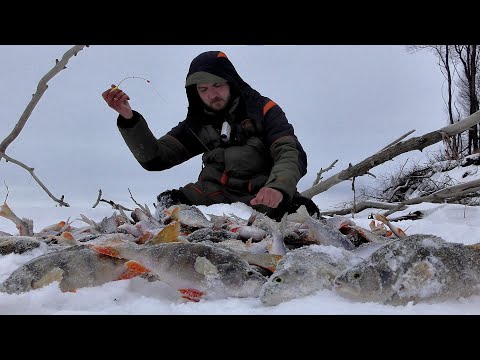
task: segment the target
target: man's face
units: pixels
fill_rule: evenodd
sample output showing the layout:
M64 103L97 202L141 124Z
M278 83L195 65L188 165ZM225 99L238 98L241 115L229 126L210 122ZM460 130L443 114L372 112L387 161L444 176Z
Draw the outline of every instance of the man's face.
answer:
M230 99L230 88L228 83L217 83L211 84L204 83L196 85L198 93L203 102L206 106L210 108L214 111L219 111L225 108L228 103Z

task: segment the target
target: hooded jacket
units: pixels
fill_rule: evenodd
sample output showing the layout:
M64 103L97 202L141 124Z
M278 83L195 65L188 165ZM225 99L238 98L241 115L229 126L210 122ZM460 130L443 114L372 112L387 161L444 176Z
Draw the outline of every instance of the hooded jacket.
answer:
M283 111L277 104L254 89L241 78L227 56L222 51L208 51L199 55L192 61L186 78L195 73L204 72L218 76L226 80L230 86L231 98L224 111L214 112L206 108L197 92L195 84L186 86L188 109L186 118L160 138L155 138L142 115L135 111L132 119L127 120L119 116L117 122L119 130L129 148L137 160L146 170L153 171L168 169L202 153L203 168L196 183L180 189L191 199L197 191L203 195L211 195L220 192L229 193L228 199L217 200L224 202L245 201L251 198L264 186L276 189L282 192L286 201L290 201L296 192L297 182L307 173L307 157ZM220 137L221 126L226 122L231 126L230 141L224 142ZM192 200L192 204L199 204L199 200Z

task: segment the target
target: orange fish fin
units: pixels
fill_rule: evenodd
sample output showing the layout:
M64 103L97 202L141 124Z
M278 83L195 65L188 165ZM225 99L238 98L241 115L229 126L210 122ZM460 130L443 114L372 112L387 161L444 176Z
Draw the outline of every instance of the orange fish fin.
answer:
M136 270L128 268L127 268L125 272L120 275L117 279L118 280L125 280L133 278L138 276L142 274L143 273Z
M178 238L180 234L180 222L176 221L174 221L166 226L152 239L152 243L157 244L162 243L179 242Z
M139 274L144 273L150 272L150 270L141 264L134 260L130 260L125 263L125 266L129 269L133 271L137 271Z
M89 245L90 248L94 251L100 254L101 254L117 258L121 258L118 250L110 246L93 245Z
M183 289L178 289L178 290L182 295L181 297L190 301L194 302L198 302L205 293L199 290L190 288L185 288Z
M66 231L65 231L60 235L63 237L70 240L75 240L73 236L70 232Z

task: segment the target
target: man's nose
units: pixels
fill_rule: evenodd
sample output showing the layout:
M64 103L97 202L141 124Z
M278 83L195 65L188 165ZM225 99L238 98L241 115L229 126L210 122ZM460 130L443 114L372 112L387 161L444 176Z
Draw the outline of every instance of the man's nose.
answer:
M219 96L218 92L216 88L212 88L208 90L208 95L210 98L214 98Z

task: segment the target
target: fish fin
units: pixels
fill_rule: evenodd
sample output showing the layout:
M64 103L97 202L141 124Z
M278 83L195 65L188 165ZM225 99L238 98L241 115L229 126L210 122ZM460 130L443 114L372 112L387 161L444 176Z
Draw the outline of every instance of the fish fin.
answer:
M119 251L114 248L115 247L109 246L93 245L89 244L88 246L94 251L100 254L101 254L117 258L121 258L120 255Z
M135 241L135 243L140 244L144 244L151 239L153 234L151 232L147 231L146 230L143 234L138 237Z
M150 242L154 244L167 243L178 242L178 237L180 233L180 223L179 221L175 221L165 226L155 237L154 236Z
M76 239L73 236L70 232L66 231L65 231L59 236L61 237L63 242L70 245L76 245L77 243Z
M121 274L117 279L118 280L125 280L133 278L145 273L149 272L149 270L142 265L134 261L127 261L125 264L126 268L127 267L126 271Z
M194 268L197 272L207 277L208 276L214 276L218 275L218 270L216 266L205 257L199 256L198 256L195 261Z
M150 270L138 262L134 260L130 260L125 263L125 265L126 267L131 270L136 271L140 274L150 272Z
M190 288L183 288L178 290L182 295L181 297L187 300L194 302L198 302L205 293L199 290Z
M37 289L45 286L55 281L61 282L63 278L64 270L58 267L55 267L45 274L38 280L32 284L32 289Z
M261 267L263 267L268 270L272 272L272 273L275 272L277 266L279 261L282 259L283 255L280 255L270 254L272 259L272 263L274 263L270 266L264 266L256 264L257 265Z

